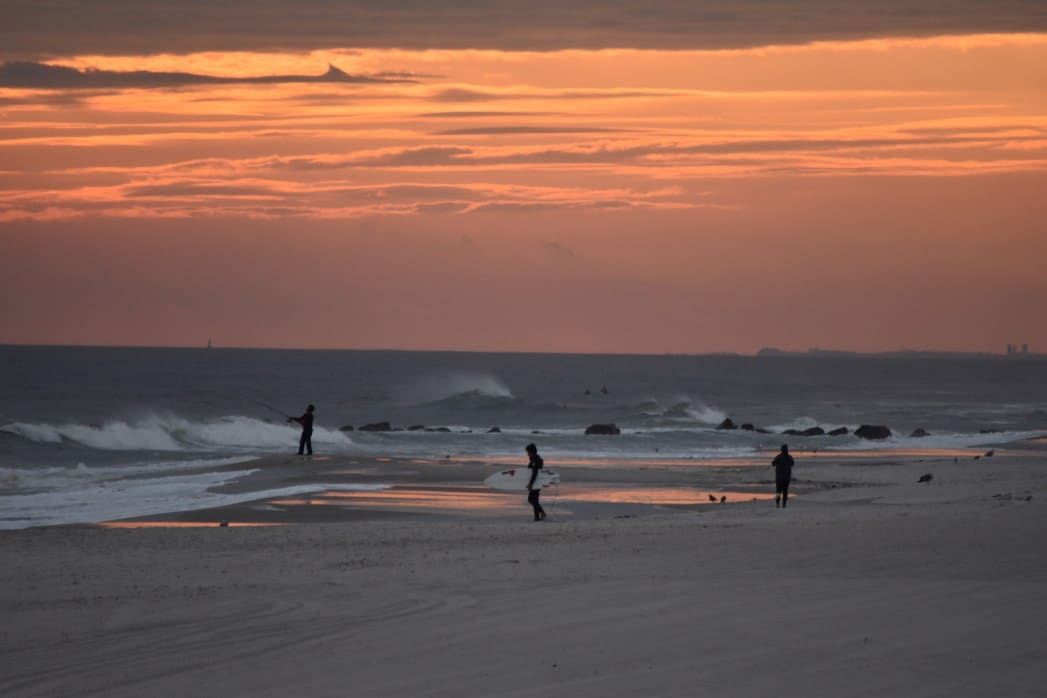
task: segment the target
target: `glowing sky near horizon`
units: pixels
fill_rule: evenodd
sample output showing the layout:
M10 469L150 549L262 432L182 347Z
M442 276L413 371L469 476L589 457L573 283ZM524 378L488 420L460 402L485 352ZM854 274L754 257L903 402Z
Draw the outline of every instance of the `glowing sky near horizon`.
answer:
M998 351L1014 341L1047 350L1047 229L1047 33L844 40L715 50L604 49L518 50L360 48L50 56L9 63L0 80L0 268L3 318L0 342L256 346L626 352L700 352L819 347L872 351L904 348ZM39 64L74 68L111 81L74 88L31 83ZM153 85L151 75L170 74L223 77L228 82ZM317 81L329 66L372 81ZM302 76L298 81L250 82L268 76Z

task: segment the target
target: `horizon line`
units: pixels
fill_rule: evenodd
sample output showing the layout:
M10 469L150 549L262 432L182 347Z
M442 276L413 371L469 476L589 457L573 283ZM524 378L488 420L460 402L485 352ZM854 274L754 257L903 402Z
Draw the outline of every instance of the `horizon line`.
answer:
M763 347L751 353L735 351L667 351L659 352L543 350L436 348L265 346L221 345L112 344L47 343L30 342L0 342L0 348L43 348L201 350L328 352L372 352L490 354L509 354L660 357L669 356L698 357L781 358L861 358L922 356L930 358L994 358L1013 359L1032 358L1047 359L1047 353L1033 352L1010 354L983 350L943 349L891 349L871 351L843 349L810 348L797 350Z

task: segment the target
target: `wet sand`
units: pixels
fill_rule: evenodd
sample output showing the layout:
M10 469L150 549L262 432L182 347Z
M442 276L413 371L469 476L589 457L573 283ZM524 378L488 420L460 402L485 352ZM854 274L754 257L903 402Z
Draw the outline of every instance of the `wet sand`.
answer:
M1040 696L1047 681L1047 562L1042 549L1047 520L1047 460L1042 449L997 450L993 458L936 454L879 454L875 457L798 454L794 500L782 511L767 500L701 504L691 500L719 491L767 496L772 476L768 468L748 466L701 470L652 465L644 469L572 468L557 496L542 495L551 518L534 524L521 495L493 493L476 485L491 468L481 463L363 459L267 459L252 477L292 483L304 467L323 468L325 482L391 485L387 490L353 493L320 490L306 496L154 517L150 528L62 527L0 532L3 628L0 632L0 696L513 696L762 695L791 696ZM228 485L252 489L268 484L256 480ZM926 471L935 474L930 485L915 482ZM160 520L204 527L154 526Z

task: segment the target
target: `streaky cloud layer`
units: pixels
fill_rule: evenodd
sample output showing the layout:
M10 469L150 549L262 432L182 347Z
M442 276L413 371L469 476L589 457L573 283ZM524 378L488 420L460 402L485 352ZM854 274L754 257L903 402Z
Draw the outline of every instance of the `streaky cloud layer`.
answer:
M412 78L405 76L378 76L350 75L330 64L326 73L312 76L306 75L220 76L196 74L185 72L168 72L144 70L124 71L93 69L82 69L66 66L25 61L0 64L0 87L51 89L149 88L160 88L230 84L331 83L381 83L414 82Z
M0 6L0 26L6 27L3 50L10 56L54 56L91 53L130 54L240 50L306 50L335 47L539 50L619 48L672 49L735 48L859 38L1047 31L1047 5L1021 0L951 0L946 3L915 3L910 0L802 0L791 2L772 0L626 0L612 3L604 0L439 0L434 2L345 0L335 3L324 0L300 0L292 4L277 0L175 3L158 0L98 0L88 3L48 3L37 0L5 0Z
M367 49L355 46L287 52L69 54L46 61L71 80L0 88L0 341L178 344L213 336L221 345L434 348L564 351L752 351L762 346L879 349L912 347L990 350L1009 340L1047 347L1044 221L1047 217L1047 33L868 39L711 50L578 49L553 51ZM317 80L326 65L379 80Z

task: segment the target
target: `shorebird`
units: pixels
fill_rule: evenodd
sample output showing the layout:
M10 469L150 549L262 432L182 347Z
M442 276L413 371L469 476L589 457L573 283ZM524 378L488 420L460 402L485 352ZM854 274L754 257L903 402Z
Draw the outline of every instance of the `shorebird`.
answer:
M720 502L721 503L725 503L727 499L726 495L725 495L721 497Z
M994 450L990 450L984 454L986 458L987 457L992 457L994 454Z
M933 477L932 473L928 473L923 475L918 479L918 483L928 483L928 484L932 481Z

